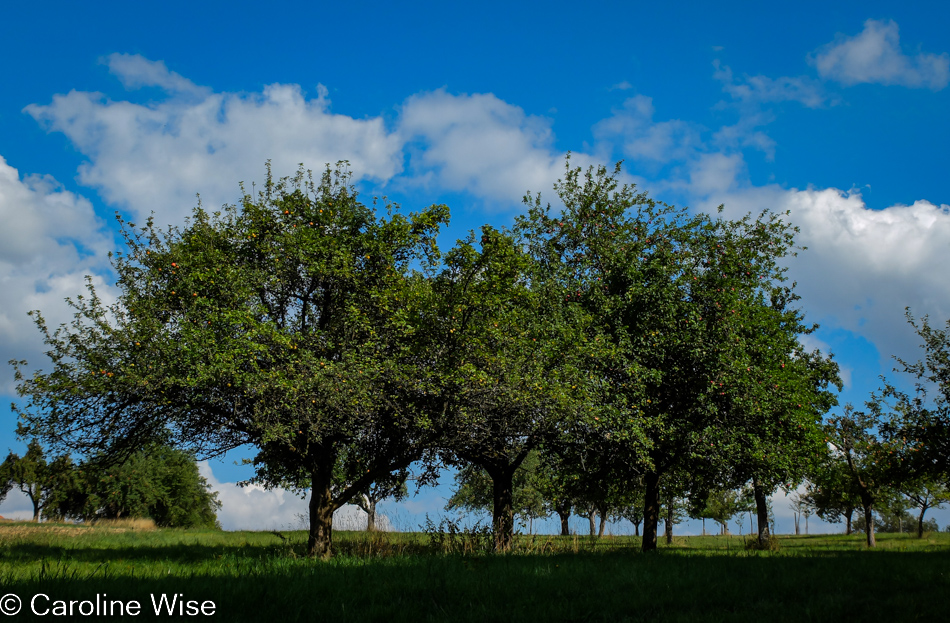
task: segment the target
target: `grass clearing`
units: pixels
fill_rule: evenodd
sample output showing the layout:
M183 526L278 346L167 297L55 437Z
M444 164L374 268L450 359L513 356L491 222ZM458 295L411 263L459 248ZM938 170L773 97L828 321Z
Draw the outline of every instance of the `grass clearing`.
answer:
M0 526L0 589L24 599L24 612L17 618L29 618L29 598L41 592L56 600L93 600L98 595L142 602L144 612L133 620L154 618L149 602L151 594L184 594L186 599L215 601L217 620L258 621L276 617L283 621L727 621L890 620L943 619L950 590L950 534L932 534L921 540L904 535L879 535L879 549L867 551L860 536L819 535L781 538L779 552L746 551L744 537L680 537L652 554L641 554L637 537L518 537L514 553L502 556L483 553L445 554L436 550L422 533L335 533L336 556L326 561L304 557L306 532L226 532L202 530L135 530L111 526L11 524Z

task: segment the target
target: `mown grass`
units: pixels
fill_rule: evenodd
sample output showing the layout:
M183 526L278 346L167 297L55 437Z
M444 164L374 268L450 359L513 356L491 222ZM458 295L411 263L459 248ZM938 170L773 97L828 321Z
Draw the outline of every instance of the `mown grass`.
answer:
M113 599L142 601L144 613L133 620L150 619L149 594L184 594L186 599L213 600L218 608L213 618L226 621L717 621L944 620L950 591L950 534L933 534L922 540L904 535L880 535L878 550L866 550L860 537L823 536L781 537L779 552L746 551L742 537L681 537L651 555L640 554L638 538L518 537L515 552L505 556L474 552L457 541L455 549L469 554L445 554L432 547L424 534L336 533L336 556L326 561L304 557L305 532L230 532L9 524L0 527L0 594L15 593L24 600L24 610L16 619L30 618L28 599L40 591L58 600L90 600L102 593Z

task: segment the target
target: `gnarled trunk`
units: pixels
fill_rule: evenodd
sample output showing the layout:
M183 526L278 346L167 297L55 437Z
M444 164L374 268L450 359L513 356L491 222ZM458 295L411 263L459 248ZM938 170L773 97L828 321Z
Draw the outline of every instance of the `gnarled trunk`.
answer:
M366 508L363 509L367 512L367 521L366 532L376 532L376 501L368 496L366 497Z
M753 493L756 506L757 526L757 538L760 546L767 546L771 537L769 528L766 492L756 479L753 479Z
M570 536L569 520L571 512L571 506L569 502L562 502L557 505L555 509L559 517L561 530L560 532L561 536Z
M334 508L331 489L333 467L335 460L335 453L327 452L317 457L311 470L312 478L312 490L309 505L309 515L308 556L328 557L331 553L332 541L332 525Z
M599 526L597 536L599 537L603 537L607 520L607 515L603 512L599 512Z
M923 526L924 524L924 516L927 508L926 506L922 508L918 518L918 522L917 537L922 539L924 530Z
M596 510L589 510L587 514L589 521L589 536L593 537L596 533L596 522L595 524Z
M513 516L513 478L514 468L500 469L488 470L493 484L493 519L494 547L496 552L504 552L510 550L513 540L514 521Z
M659 503L660 489L659 485L660 477L658 473L654 472L648 472L644 477L645 492L644 493L644 509L643 518L644 524L642 544L642 552L657 550L657 533L659 517Z

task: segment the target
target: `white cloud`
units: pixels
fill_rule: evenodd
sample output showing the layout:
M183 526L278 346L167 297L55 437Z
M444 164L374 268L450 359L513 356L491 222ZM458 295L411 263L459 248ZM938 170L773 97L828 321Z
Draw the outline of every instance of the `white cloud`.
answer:
M52 328L71 319L71 312L63 300L84 292L84 276L93 275L97 290L107 302L112 296L102 277L109 269L107 254L113 248L113 241L87 200L63 189L50 176L28 176L24 178L0 156L0 256L0 285L4 293L0 307L0 359L4 364L10 359L26 359L34 366L42 366L46 359L40 334L26 312L40 308ZM13 394L12 371L8 368L0 379L0 391Z
M151 61L139 55L115 53L103 59L112 74L116 76L127 89L135 89L145 87L158 87L170 93L187 93L197 95L207 95L211 92L206 88L197 86L189 80L174 72L168 70L163 61Z
M268 490L258 485L240 486L233 482L221 482L215 477L208 461L199 462L199 471L217 493L222 506L218 513L218 520L224 530L263 530L308 529L308 500L290 491L277 488ZM366 525L366 513L354 505L345 505L334 513L334 528L341 530L363 530ZM388 519L383 515L377 515L377 527L382 530L390 530Z
M723 91L739 102L748 103L775 103L787 101L796 101L809 108L815 108L825 105L828 99L819 83L805 76L772 78L762 75L750 76L746 75L739 79L735 78L731 68L724 65L717 59L713 63L715 69L713 77L723 85Z
M874 83L912 87L926 87L937 91L946 87L950 78L950 57L947 53L935 54L920 52L912 57L901 52L898 26L893 20L881 21L870 19L865 22L863 31L852 38L840 35L832 42L816 51L810 59L821 77L850 85L861 83Z
M408 184L434 184L446 190L467 191L483 198L515 203L528 191L547 190L562 172L564 154L554 149L550 120L526 114L521 108L507 103L492 94L453 95L439 90L410 97L403 106L399 124L399 133L407 143L411 165L410 176L403 180ZM574 164L585 164L586 158L579 153Z
M33 516L33 510L32 503L26 494L17 489L12 489L0 504L0 517L5 519L22 520L30 520Z
M653 118L655 111L652 98L642 95L636 95L625 100L622 107L613 111L612 116L597 123L593 129L594 137L600 141L619 142L620 150L624 155L633 159L663 163L687 158L702 146L698 130L688 123L680 120L672 120L655 122Z
M722 195L736 186L739 180L745 177L746 166L743 157L737 153L728 154L720 152L701 154L690 163L689 172L689 191L695 196L709 196L714 197Z
M916 316L927 314L941 322L950 317L950 273L939 268L950 264L950 206L919 201L910 206L897 205L881 210L869 210L859 193L834 189L784 189L777 186L750 187L734 184L728 188L713 188L703 206L708 209L725 202L727 216L735 216L768 208L779 213L789 212L790 221L802 229L797 241L808 248L789 261L791 278L798 282L797 288L810 319L850 330L871 340L885 359L895 354L918 359L917 340L904 318L904 310L908 305ZM729 179L728 168L718 179ZM716 175L708 171L706 176L716 179Z
M264 160L271 159L277 174L292 173L301 162L312 169L346 159L357 178L410 186L436 185L440 189L469 192L483 199L516 204L527 190L549 189L562 171L564 153L555 149L549 120L528 114L491 94L453 95L442 90L414 95L403 103L395 130L388 131L381 117L358 119L331 112L326 88L319 84L316 98L307 98L299 86L275 84L265 87L261 93L214 93L141 56L113 55L107 59L110 68L129 89L150 85L165 90L166 98L148 105L106 99L102 94L76 91L54 96L51 104L27 106L25 110L50 131L62 132L88 160L79 169L79 182L97 189L108 204L126 208L140 219L154 211L161 223L179 222L191 212L199 192L205 205L212 208L239 199L238 181L261 180ZM593 161L579 153L574 163L584 165ZM407 154L412 170L400 176Z
M211 209L239 199L238 181L262 180L264 160L271 159L276 174L291 174L301 162L314 169L342 160L350 160L352 171L361 178L388 180L401 169L401 144L399 138L387 131L381 118L358 119L331 113L326 89L319 85L317 97L308 99L297 85L270 84L260 93L213 93L196 87L160 64L137 56L112 55L109 67L129 86L152 85L166 90L168 98L150 105L108 100L99 93L74 91L54 97L50 105L29 105L25 110L50 130L61 132L89 159L79 169L79 182L98 189L105 201L128 209L139 219L154 211L160 223L180 222L193 209L197 192Z

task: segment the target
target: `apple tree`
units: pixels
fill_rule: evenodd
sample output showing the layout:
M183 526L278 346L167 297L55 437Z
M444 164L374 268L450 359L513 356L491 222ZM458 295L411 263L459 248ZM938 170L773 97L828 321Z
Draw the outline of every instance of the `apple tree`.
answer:
M308 551L313 555L330 554L333 512L375 481L421 458L431 441L439 396L428 372L432 360L427 351L428 272L439 259L434 237L449 215L444 205L403 216L394 206L364 205L353 188L345 168L328 169L316 180L301 169L295 177L273 180L269 168L265 188L255 196L245 192L240 203L210 214L199 206L186 224L162 230L149 220L144 227L122 223L127 249L113 256L119 294L113 305L102 300L90 285L90 296L74 299L75 321L51 331L38 311L34 316L49 348L53 370L25 377L18 366L18 392L28 400L20 410L20 435L36 435L56 449L85 453L128 454L159 438L208 458L247 444L255 449L256 482L311 491Z

